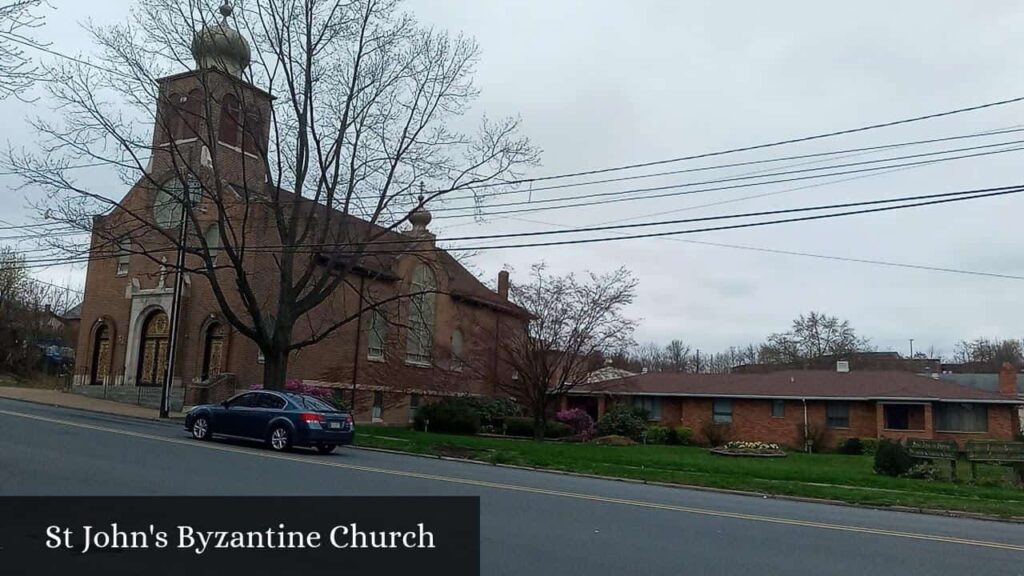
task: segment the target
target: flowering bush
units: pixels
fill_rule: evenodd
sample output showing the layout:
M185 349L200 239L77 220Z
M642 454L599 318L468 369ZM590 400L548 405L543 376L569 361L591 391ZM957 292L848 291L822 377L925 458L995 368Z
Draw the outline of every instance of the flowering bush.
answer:
M594 421L591 417L585 410L578 408L558 412L555 417L557 421L566 424L572 428L573 434L582 437L582 439L588 439L593 435L594 429Z
M774 443L768 443L756 441L731 441L724 445L724 448L731 451L751 453L778 453L782 451L779 445Z

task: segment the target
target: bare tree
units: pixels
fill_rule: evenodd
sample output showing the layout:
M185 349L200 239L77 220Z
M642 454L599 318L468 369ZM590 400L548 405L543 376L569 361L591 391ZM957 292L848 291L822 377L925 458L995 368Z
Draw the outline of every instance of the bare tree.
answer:
M42 354L40 348L43 344L62 341L63 324L60 320L77 302L77 296L71 288L41 282L31 278L24 265L24 256L9 248L0 248L0 370L22 375L27 374L37 369Z
M667 369L673 372L687 372L691 364L691 356L692 352L691 347L680 340L674 338L665 348L665 353Z
M988 372L998 372L1004 363L1009 363L1018 368L1024 365L1024 342L1015 339L985 338L980 338L970 341L962 341L957 344L954 351L954 362L971 365L972 370Z
M255 342L265 358L264 387L278 390L284 384L290 354L323 340L367 311L438 290L429 284L399 293L364 289L354 273L382 273L399 253L417 254L425 263L436 263L432 237L422 229L412 236L395 234L411 220L409 211L443 201L458 190L460 200L477 204L537 158L537 151L518 132L518 119L484 120L472 135L453 129L477 94L472 81L479 50L474 40L421 26L393 0L248 0L233 9L224 5L220 24L209 0L141 0L127 24L88 28L103 56L89 65L63 62L49 69L48 93L63 121L34 120L33 125L42 138L43 154L12 152L8 162L28 186L48 193L38 207L67 230L93 233L93 246L85 250L80 239L50 235L50 246L65 256L94 260L129 253L206 280L225 319L243 336ZM67 167L78 161L116 166L124 182L165 198L167 223L156 222L149 209L119 201L79 183ZM161 79L195 67L193 92L170 94ZM235 141L235 152L220 145L225 129ZM102 225L92 226L92 216L106 212ZM138 128L156 125L157 138Z
M27 34L42 25L43 20L36 10L42 5L41 0L0 0L0 100L12 96L18 96L38 78L38 72L25 48L39 45Z
M548 408L562 396L584 382L605 353L610 354L631 344L636 322L623 316L623 309L634 300L637 281L628 270L622 268L607 274L588 273L583 281L572 275L558 276L549 274L543 263L532 266L529 283L512 283L509 296L517 304L534 315L524 331L514 332L502 344L502 358L515 372L516 378L504 386L506 392L532 412L535 438L543 438Z
M837 355L868 350L870 346L868 340L857 335L848 320L844 320L813 311L805 315L801 315L794 320L789 332L771 334L760 348L760 361L766 363L798 363L828 355Z

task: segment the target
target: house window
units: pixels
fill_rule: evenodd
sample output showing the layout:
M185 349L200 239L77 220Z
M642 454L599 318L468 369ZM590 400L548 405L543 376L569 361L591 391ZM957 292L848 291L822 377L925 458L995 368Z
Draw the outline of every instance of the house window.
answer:
M386 320L382 312L376 309L371 312L367 343L368 347L368 358L378 360L383 359L385 354L385 346L387 329Z
M453 331L451 339L451 357L450 362L451 370L461 372L464 366L463 355L463 336L460 330L457 329Z
M912 430L921 431L925 429L924 420L924 405L897 404L883 404L884 428L888 430Z
M409 420L411 423L414 419L417 411L420 405L421 399L420 394L411 394L410 397Z
M649 420L661 420L661 397L643 396L633 396L633 404L635 407L643 409L647 414Z
M116 276L124 276L128 274L131 248L131 241L125 238L118 241L118 249L116 259Z
M849 428L849 403L844 401L826 402L826 426L829 428Z
M373 421L379 421L382 419L383 401L383 392L378 391L373 394L372 416L371 416Z
M785 400L771 400L771 416L777 418L785 418Z
M988 408L985 404L962 403L936 403L934 415L935 430L942 432L988 432Z
M414 364L429 365L432 357L434 317L434 298L435 282L433 274L426 265L421 265L415 271L411 285L410 314L409 327L407 341L407 361Z
M732 422L733 414L733 408L731 399L716 399L713 400L713 423L718 424L728 424Z

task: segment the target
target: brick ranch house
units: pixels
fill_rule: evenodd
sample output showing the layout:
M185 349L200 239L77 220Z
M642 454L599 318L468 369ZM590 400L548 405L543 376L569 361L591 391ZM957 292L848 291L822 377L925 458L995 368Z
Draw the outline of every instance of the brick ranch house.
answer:
M789 370L777 372L752 374L697 374L656 372L584 384L562 398L561 409L581 407L598 419L612 403L625 402L645 408L653 421L666 426L689 426L701 442L704 428L710 423L724 425L729 439L772 442L791 447L801 447L803 426L823 430L825 446L833 447L843 438L919 438L953 440L961 444L972 439L1012 440L1021 427L1017 407L1024 402L1017 393L1015 372L1002 373L999 391L988 391L902 371L867 371Z
M237 73L249 60L223 70L219 64L232 55L196 53L197 69L160 79L150 167L113 210L94 219L77 346L74 388L77 393L157 406L167 369L174 274L160 263L175 261L175 253L155 229L177 230L181 216L168 220L168 203L160 197L181 178L182 165L199 179L208 178L214 160L221 168L221 177L237 198L256 198L244 206L220 206L205 195L193 201L205 243L223 252L217 221L232 218L244 209L248 245L280 245L270 211L261 208L263 197L282 193L303 218L318 218L351 234L364 233L375 226L266 185L263 158L251 151L266 150L270 127L258 119L270 117L272 97ZM487 287L447 252L434 249L435 237L427 228L432 216L420 207L410 215L411 232L388 232L380 240L410 248L365 254L349 271L351 282L341 285L326 301L310 312L311 323L349 317L357 318L311 346L292 353L286 378L341 389L358 422L407 423L416 405L433 397L456 394L493 395L513 374L499 362L498 346L504 336L522 327L530 314L508 301L509 274L499 274L496 291ZM186 271L172 393L172 407L219 399L263 381L263 360L256 344L236 331L223 315L208 277ZM263 294L274 294L274 255L266 251L248 257L245 271ZM118 227L135 218L149 219L148 232L122 235ZM396 294L418 294L360 313L368 302L384 302ZM203 44L201 33L192 49L223 50L225 43ZM237 292L224 294L235 310L243 309ZM217 272L221 285L231 285L232 277ZM190 270L202 263L187 259ZM428 247L428 256L412 253Z

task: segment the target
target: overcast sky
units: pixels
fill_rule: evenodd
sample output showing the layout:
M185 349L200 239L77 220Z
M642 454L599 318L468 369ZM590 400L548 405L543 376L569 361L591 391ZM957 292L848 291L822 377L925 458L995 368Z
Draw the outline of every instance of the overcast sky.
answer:
M406 7L425 23L476 37L483 50L476 83L481 92L471 116L521 115L525 131L544 152L536 176L678 157L878 123L1024 95L1024 53L1018 48L1024 5L1018 2L763 2L503 0L413 0ZM482 252L473 262L489 282L504 265L523 276L532 263L544 258L554 273L605 271L626 265L639 279L639 296L629 313L643 320L636 339L663 343L677 337L706 352L762 340L769 332L785 330L794 316L814 309L846 318L877 347L907 352L910 337L917 351L933 346L948 357L957 340L981 336L1022 337L1024 281L844 262L696 244L689 240L1024 276L1023 197L1010 196L958 204L752 229L554 248ZM943 163L843 182L828 179L765 186L490 218L485 223L436 217L431 229L443 237L581 226L631 219L641 222L1017 184L1023 151ZM995 130L1023 125L1024 103L929 122L647 170L677 169ZM88 54L92 48L78 24L88 16L101 23L124 19L129 1L49 0L55 8L38 36L62 52ZM10 100L0 103L4 138L14 145L30 145L35 137L21 119L28 114L50 115L45 99L32 105ZM534 198L737 176L764 167L746 167L595 187L533 193ZM18 223L29 218L23 206L33 191L7 192L16 181L0 176L6 195L3 219ZM887 152L889 156L1024 139L1019 134ZM127 192L114 174L101 170L81 176L119 196ZM83 277L84 270L55 269L38 272L51 281ZM720 202L775 191L783 193L724 204ZM787 192L788 188L825 181L829 184ZM837 163L885 157L874 155L833 161Z

